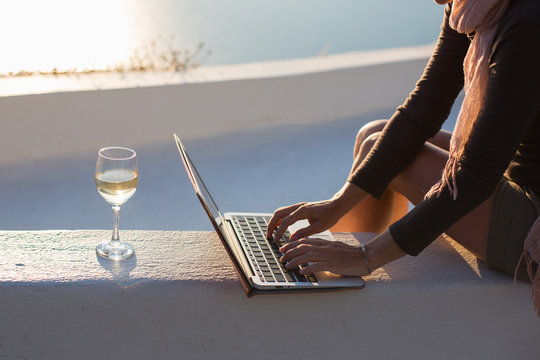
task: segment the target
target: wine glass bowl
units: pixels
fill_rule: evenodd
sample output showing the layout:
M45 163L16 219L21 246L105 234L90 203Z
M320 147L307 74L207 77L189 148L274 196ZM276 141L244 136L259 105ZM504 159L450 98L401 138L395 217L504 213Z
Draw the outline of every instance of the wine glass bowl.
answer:
M95 174L95 181L96 187L100 195L112 206L113 216L113 232L111 240L103 242L96 247L97 254L103 257L113 260L121 260L129 258L134 253L134 249L129 243L121 241L119 237L118 227L120 207L135 193L138 183L138 171L135 151L131 149L120 147L107 147L99 150Z

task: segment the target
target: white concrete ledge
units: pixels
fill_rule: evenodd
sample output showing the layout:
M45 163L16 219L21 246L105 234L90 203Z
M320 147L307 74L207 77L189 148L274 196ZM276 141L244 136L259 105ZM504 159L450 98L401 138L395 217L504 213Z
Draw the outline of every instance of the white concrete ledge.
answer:
M94 74L82 76L15 79L0 79L0 107L2 111L2 131L0 135L0 166L41 159L78 156L82 153L93 153L101 147L113 144L134 147L151 144L170 143L171 133L176 132L185 139L215 136L224 132L291 124L307 125L340 119L392 112L405 99L419 77L428 59L431 46L335 55L326 57L203 68L182 74L168 73Z
M429 57L434 48L435 43L418 46L351 52L315 57L228 65L206 66L178 72L158 72L154 71L140 72L97 73L62 75L16 77L8 77L0 79L0 96L11 96L65 92L119 89L169 85L210 83L241 80L283 77L301 75L362 67L408 61L423 60Z
M239 359L246 358L269 359L283 358L330 359L366 358L377 359L535 359L540 351L540 322L532 308L529 285L520 283L513 287L511 277L489 270L451 240L439 239L416 258L404 257L369 276L366 289L327 293L245 297L229 261L215 234L206 232L122 231L121 236L136 247L136 257L121 263L107 262L96 257L93 246L110 236L110 231L37 231L33 232L0 232L0 359ZM354 235L336 234L343 241L355 241Z

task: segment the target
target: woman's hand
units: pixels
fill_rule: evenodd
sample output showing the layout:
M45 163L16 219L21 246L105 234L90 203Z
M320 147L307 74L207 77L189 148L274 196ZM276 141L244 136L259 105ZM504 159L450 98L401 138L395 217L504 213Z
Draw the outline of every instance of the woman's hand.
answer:
M364 276L369 274L363 253L360 248L336 241L331 241L314 238L309 239L303 239L289 243L279 249L284 254L281 259L287 269L291 269L303 264L311 263L301 269L300 273L304 275L319 271L329 271L337 274L353 276Z
M291 236L290 240L293 241L327 230L334 225L357 203L367 197L367 193L351 183L347 183L332 199L315 202L301 203L286 207L281 208L275 211L269 222L266 235L270 240L275 230L274 242L280 239L287 228L298 220L305 219L311 224L304 228L299 230Z
M387 230L374 238L365 245L366 257L359 247L349 245L341 242L312 238L314 239L303 239L289 243L281 247L280 250L283 254L281 261L285 263L287 268L293 268L299 265L310 263L299 272L302 274L307 274L318 271L329 271L334 273L343 275L364 276L386 264L405 255L405 252L397 246L389 230ZM369 271L367 265L369 262Z
M299 230L291 236L290 241L295 241L304 237L327 230L336 223L342 215L336 203L331 200L324 200L324 201L301 203L286 207L280 208L275 211L269 222L267 230L267 238L271 239L275 229L274 241L280 239L289 226L301 219L307 219L311 225Z

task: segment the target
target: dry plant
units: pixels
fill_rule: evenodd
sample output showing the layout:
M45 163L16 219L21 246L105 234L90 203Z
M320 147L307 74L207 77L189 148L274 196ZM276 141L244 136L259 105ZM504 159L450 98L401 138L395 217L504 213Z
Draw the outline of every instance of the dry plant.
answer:
M4 77L18 77L38 75L72 75L96 73L146 72L149 71L167 71L178 72L196 68L212 54L211 50L204 51L205 44L202 42L197 45L193 51L187 50L179 50L175 48L174 43L175 37L171 36L166 40L161 36L156 40L152 41L148 46L140 50L134 50L127 63L121 63L102 69L85 69L81 70L76 68L64 70L58 70L56 67L49 71L31 71L23 70L16 72L0 73L0 78Z
M129 60L128 71L153 71L157 70L174 71L182 71L200 66L202 60L211 55L210 49L203 54L204 43L199 43L193 52L189 50L180 51L174 48L174 36L171 36L166 43L160 36L157 40L151 42L149 46L141 51L135 50ZM205 57L201 60L198 60L201 56Z

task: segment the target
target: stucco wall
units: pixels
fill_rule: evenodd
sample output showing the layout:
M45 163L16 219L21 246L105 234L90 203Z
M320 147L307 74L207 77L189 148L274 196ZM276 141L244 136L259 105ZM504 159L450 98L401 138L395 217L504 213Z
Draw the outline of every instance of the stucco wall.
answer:
M522 283L513 286L511 277L489 270L458 245L446 239L439 239L418 257L404 257L367 276L365 289L325 293L245 296L232 267L216 235L209 232L122 231L121 236L135 245L136 255L124 262L114 263L97 257L94 251L95 244L110 236L110 231L40 231L36 232L0 232L0 359L277 359L475 359L482 360L535 359L540 351L540 319L536 317L530 299L530 286ZM354 242L367 240L368 236L337 234L338 239Z
M286 124L309 124L373 113L401 103L413 87L427 61L428 51L424 48L414 50L406 49L375 55L362 53L344 56L234 66L196 70L193 75L141 74L109 75L109 80L101 74L69 79L71 86L65 87L59 86L56 91L44 88L42 94L10 95L9 88L14 89L22 83L12 82L0 83L5 95L0 97L0 107L2 111L2 126L0 146L0 166L25 160L74 155L112 144L124 144L132 147L169 141L172 133L176 132L184 138L204 137L235 129ZM31 79L20 79L27 88L32 94Z

